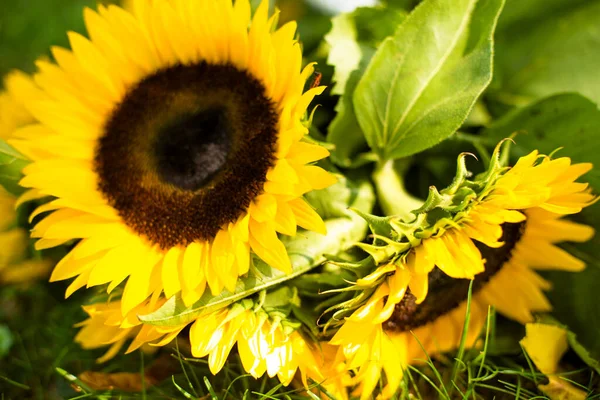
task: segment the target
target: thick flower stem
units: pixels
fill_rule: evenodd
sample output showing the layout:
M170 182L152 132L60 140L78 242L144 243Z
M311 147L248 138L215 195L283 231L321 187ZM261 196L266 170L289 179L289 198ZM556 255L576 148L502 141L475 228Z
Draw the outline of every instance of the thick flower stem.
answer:
M403 180L402 174L408 167L408 163L405 162L395 163L392 159L382 164L380 164L373 174L373 178L377 192L379 203L386 216L396 215L401 217L410 219L413 215L411 211L417 209L423 205L423 201L411 195L406 191Z

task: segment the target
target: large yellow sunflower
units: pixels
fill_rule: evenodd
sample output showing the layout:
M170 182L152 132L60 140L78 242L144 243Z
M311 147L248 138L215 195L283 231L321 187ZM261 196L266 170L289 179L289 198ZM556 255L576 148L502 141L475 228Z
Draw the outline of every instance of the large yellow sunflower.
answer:
M375 388L384 370L387 384L381 396L388 398L397 390L407 365L426 358L426 353L430 355L451 350L459 345L466 314L469 283L473 280L473 288L467 346L473 346L485 323L489 306L493 306L501 314L522 323L532 322L534 313L550 311L552 307L542 291L550 289L550 284L537 274L535 270L553 269L577 272L585 268L584 263L555 245L564 241L585 242L593 236L594 230L590 227L561 219L564 214L577 213L594 200L586 184L576 183L576 179L592 167L587 164L572 164L568 158L552 160L535 152L520 159L516 165L499 178L484 200L464 212L456 224L429 238L420 241L392 263L381 265L371 274L355 283L367 289L376 282L380 283L369 299L346 319L331 341L346 357L349 368L357 371L353 382L362 399L366 399ZM477 262L485 266L479 274L468 269ZM459 271L470 271L460 277ZM457 272L458 277L448 272Z
M28 236L26 230L17 226L17 214L16 210L17 198L0 186L0 283L22 283L48 274L51 267L49 260L33 259L27 259ZM0 92L0 139L7 140L15 129L32 122L33 118L24 107L22 98L14 94L14 87L32 87L33 83L27 75L19 72L11 72L4 79L5 91Z
M38 87L26 93L26 106L37 122L17 131L12 144L34 161L25 170L21 186L32 189L25 196L52 196L56 199L41 207L33 215L51 211L32 231L40 249L82 239L56 267L51 280L75 278L68 292L82 287L107 284L110 291L127 279L121 303L123 316L160 290L168 297L180 292L186 304L193 304L208 286L213 294L235 287L237 277L248 272L251 250L270 266L288 272L292 266L278 234L294 235L298 226L323 233L324 225L317 213L301 198L304 193L333 184L333 176L311 163L329 155L326 149L304 140L308 131L303 121L310 101L324 89L320 87L302 91L314 67L301 68L302 58L294 21L275 30L276 16L269 17L267 0L262 2L252 19L248 0L208 0L134 0L133 14L113 5L84 12L90 39L69 32L72 50L52 48L57 64L39 61L35 81Z

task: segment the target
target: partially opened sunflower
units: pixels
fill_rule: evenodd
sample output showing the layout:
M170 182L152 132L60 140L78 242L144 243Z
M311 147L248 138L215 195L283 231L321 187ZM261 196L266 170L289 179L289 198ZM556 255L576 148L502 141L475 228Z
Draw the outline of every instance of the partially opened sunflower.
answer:
M459 345L467 313L469 287L472 281L472 296L467 345L473 346L484 326L490 305L505 316L522 323L532 322L534 313L551 311L551 306L543 292L550 289L550 284L535 271L552 269L576 272L586 267L583 262L556 245L564 241L581 242L589 240L595 232L591 227L562 219L565 215L577 213L596 200L586 184L575 181L592 168L591 164L572 164L568 157L554 158L533 152L522 158L510 169L498 165L500 145L495 152L494 161L486 173L472 181L468 181L463 156L459 160L459 169L453 185L439 193L435 189L424 206L415 212L416 218L409 222L392 218L376 220L367 216L374 225L375 245L360 245L371 254L373 271L355 282L354 289L360 294L333 309L347 309L347 318L331 321L331 326L339 327L330 344L339 345L349 367L357 372L352 385L357 385L356 394L365 400L372 393L384 372L387 384L382 393L383 398L389 398L398 388L406 365L425 359L428 355L449 351ZM387 225L388 235L384 235L381 225Z
M50 212L33 230L39 250L81 239L53 271L52 281L75 278L66 294L80 288L108 284L109 292L126 280L121 305L123 316L160 291L168 298L179 292L188 306L198 300L208 286L213 295L235 286L238 276L248 273L251 250L273 268L290 272L290 261L278 234L295 235L297 226L323 233L323 221L301 196L311 190L323 188L336 181L329 172L310 164L329 155L327 150L306 140L307 128L304 122L309 104L324 88L303 89L314 68L310 65L301 70L302 56L294 21L276 29L276 16L269 17L267 0L262 2L252 19L249 0L148 1L134 0L131 13L113 5L84 11L90 39L75 33L68 33L72 49L51 48L56 63L39 61L35 87L19 93L36 122L14 132L11 143L33 161L25 170L21 185L29 189L26 198L49 196L56 198L35 211L34 216Z

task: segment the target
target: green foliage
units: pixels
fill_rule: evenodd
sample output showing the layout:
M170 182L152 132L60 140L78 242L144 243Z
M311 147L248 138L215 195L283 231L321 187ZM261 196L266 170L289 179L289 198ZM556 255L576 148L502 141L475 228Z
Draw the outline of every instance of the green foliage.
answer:
M431 147L452 134L464 121L476 100L491 80L493 43L492 38L497 19L504 3L500 0L442 0L424 2L411 13L392 38L386 39L378 49L353 94L353 102L358 121L372 150L384 161L408 156Z
M325 36L325 40L330 47L327 63L335 67L333 79L335 83L331 93L341 96L335 109L337 113L329 127L327 140L336 146L331 158L337 163L347 167L359 165L366 160L353 160L357 153L367 148L365 138L356 118L352 97L358 83L374 53L379 43L387 37L393 35L397 28L405 18L405 13L397 9L379 8L360 8L353 12L333 17L331 31Z
M500 19L496 43L494 90L490 94L496 100L514 106L524 105L539 98L562 92L576 91L596 102L600 103L600 77L598 73L600 62L600 31L598 27L598 15L600 15L600 0L530 0L526 1L512 0L507 3L506 11Z
M14 342L13 337L8 327L4 325L0 325L0 359L1 359L7 354Z
M22 192L23 188L18 186L18 183L22 176L21 170L29 163L26 157L21 154L0 138L0 185L4 187L8 191L14 194L18 194Z
M30 0L26 1L0 1L0 76L15 68L30 72L34 70L33 62L41 56L49 55L48 49L51 45L68 46L66 31L71 30L81 33L85 31L82 15L83 7L94 7L99 1L91 0ZM99 3L117 2L104 0Z
M520 157L536 149L545 154L550 154L558 148L565 148L556 154L557 157L568 156L575 162L590 162L600 165L600 111L595 103L576 93L555 95L540 100L525 107L517 109L495 122L482 133L494 141L498 141L517 133L512 151L514 157ZM600 170L595 169L586 174L585 178L596 190L600 192Z

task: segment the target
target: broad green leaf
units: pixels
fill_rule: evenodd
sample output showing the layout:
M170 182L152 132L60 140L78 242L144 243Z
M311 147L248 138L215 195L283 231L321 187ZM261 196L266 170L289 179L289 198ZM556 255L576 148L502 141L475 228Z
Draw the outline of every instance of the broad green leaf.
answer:
M338 164L349 167L357 163L354 156L363 150L369 150L355 115L352 100L352 96L357 84L365 70L379 43L387 37L393 35L397 28L405 18L406 14L400 10L377 7L378 8L360 8L351 13L342 14L332 19L332 29L324 39L330 48L329 56L327 62L335 68L333 79L335 83L331 93L341 96L335 109L336 116L329 126L328 133L328 141L336 146L331 156L332 160Z
M363 239L368 225L359 216L348 216L341 218L326 219L327 235L322 235L314 232L302 231L297 234L295 238L291 238L284 241L292 264L292 274L287 274L271 268L259 259L254 258L254 265L247 277L239 279L235 290L232 294L226 290L214 297L208 291L197 303L187 308L178 294L169 299L159 310L147 315L138 316L144 323L163 326L179 326L190 322L196 318L227 306L237 301L263 290L273 287L303 274L322 263L325 259L325 254L336 254L352 246L355 242ZM349 201L344 208L352 207L369 212L375 200L371 186L365 182L358 186L355 194L346 196ZM349 186L342 180L337 185Z
M0 139L0 185L4 187L8 192L15 194L20 194L24 190L18 184L18 183L22 176L21 170L30 162L26 157L19 153L2 139Z
M503 5L503 0L426 0L414 10L400 26L393 38L386 39L379 48L353 94L354 111L371 149L376 152L383 161L408 156L433 146L452 134L465 120L478 97L490 82L492 74L493 35L498 17Z
M543 97L563 92L578 92L600 104L600 76L597 69L600 64L600 29L598 29L600 10L600 0L509 0L500 19L496 40L496 50L494 88L490 93L493 99L509 105L524 105Z

